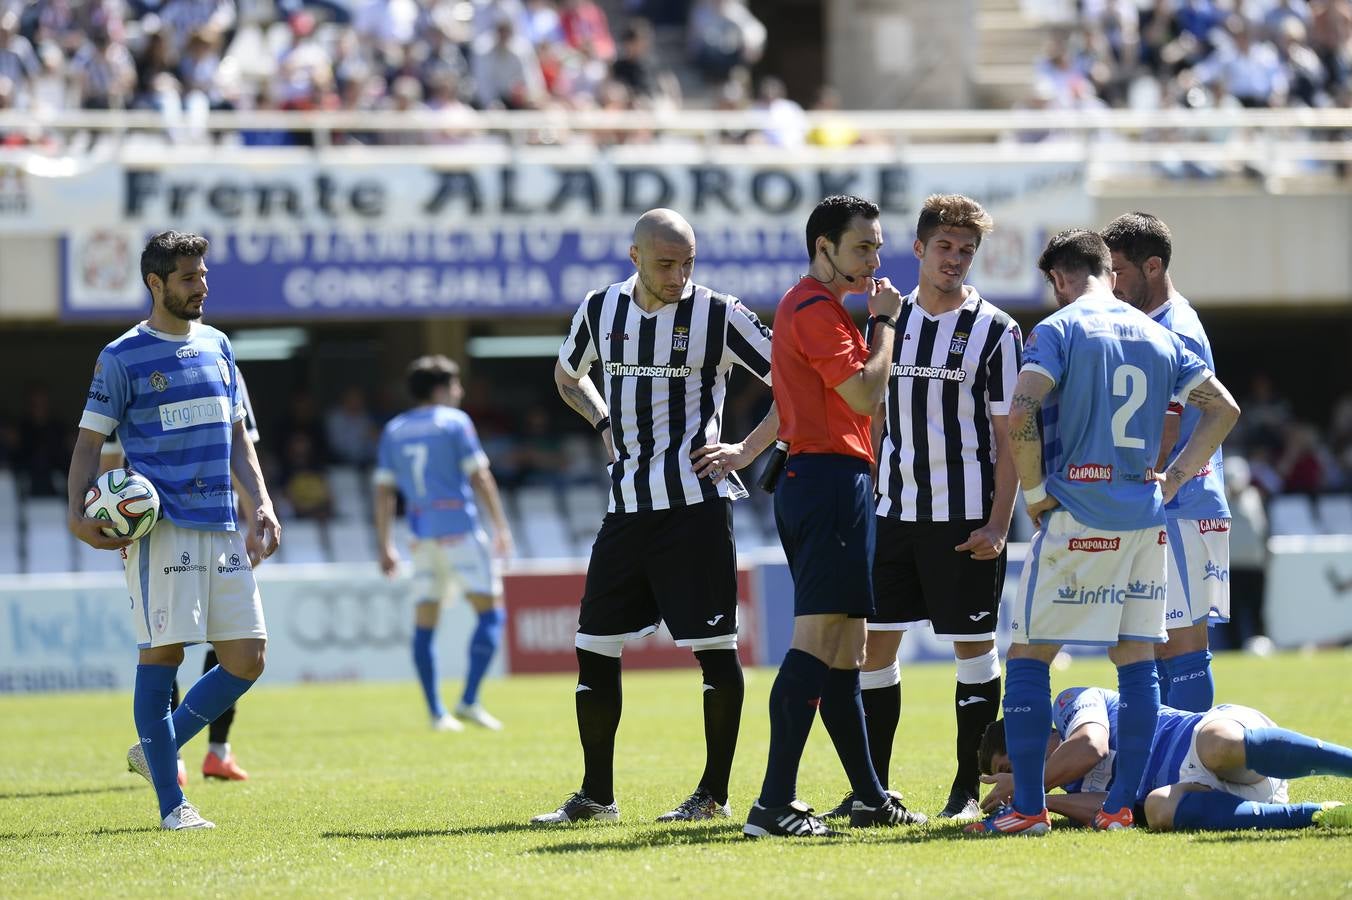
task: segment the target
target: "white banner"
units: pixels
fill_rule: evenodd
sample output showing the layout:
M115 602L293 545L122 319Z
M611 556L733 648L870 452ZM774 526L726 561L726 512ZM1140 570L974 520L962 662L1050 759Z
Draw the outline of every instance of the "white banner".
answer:
M265 683L340 680L414 680L410 646L414 613L408 580L387 581L371 566L332 565L319 567L268 565L258 571L269 635ZM131 690L137 656L129 599L120 573L52 576L10 576L0 578L0 693L94 689ZM455 603L444 609L437 635L442 679L456 679L464 674L467 643L476 621L468 603ZM200 674L202 650L190 650L180 674L188 685ZM489 673L502 674L505 653L499 653Z
M1342 536L1302 537L1286 536L1270 539L1269 546L1271 552L1267 572L1264 607L1268 635L1279 647L1344 644L1352 640L1352 538Z

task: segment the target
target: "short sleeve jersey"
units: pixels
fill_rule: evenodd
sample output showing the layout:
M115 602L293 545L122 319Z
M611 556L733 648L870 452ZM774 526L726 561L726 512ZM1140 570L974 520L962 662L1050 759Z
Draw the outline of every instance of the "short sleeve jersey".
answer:
M1088 294L1053 314L1034 328L1025 346L1023 369L1040 373L1053 381L1042 415L1046 488L1080 523L1103 530L1128 531L1164 525L1162 493L1146 474L1155 464L1162 438L1163 420L1172 397L1184 398L1211 375L1209 368L1173 334L1131 306L1110 295Z
M821 453L850 455L873 462L869 415L854 412L835 388L862 370L869 356L868 346L841 302L825 290L819 281L807 276L785 294L777 308L772 346L773 395L780 418L779 438L790 443L790 454Z
M395 486L404 495L410 529L416 538L437 538L468 533L478 530L478 513L469 476L489 464L470 419L463 411L447 406L429 405L415 408L396 417L385 426L379 444L374 482Z
M222 331L194 322L185 336L158 332L142 322L106 346L98 358L80 426L106 436L116 432L129 466L153 482L160 496L163 515L180 527L202 530L235 531L235 499L230 470L233 424L246 418L230 343Z

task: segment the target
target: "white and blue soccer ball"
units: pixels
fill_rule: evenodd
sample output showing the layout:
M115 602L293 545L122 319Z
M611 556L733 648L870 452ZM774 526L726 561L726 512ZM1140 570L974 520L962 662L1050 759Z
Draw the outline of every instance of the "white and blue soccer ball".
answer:
M99 476L84 497L85 516L106 520L107 524L102 530L108 536L135 540L146 536L160 520L161 503L157 490L147 478L124 468L115 468Z

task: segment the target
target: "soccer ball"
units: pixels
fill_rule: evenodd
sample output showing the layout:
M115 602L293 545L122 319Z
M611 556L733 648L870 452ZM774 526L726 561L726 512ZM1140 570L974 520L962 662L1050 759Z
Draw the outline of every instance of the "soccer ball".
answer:
M86 493L84 500L85 516L106 520L109 524L101 530L106 536L135 539L145 537L159 521L161 502L154 485L143 476L124 468L115 468L100 475Z

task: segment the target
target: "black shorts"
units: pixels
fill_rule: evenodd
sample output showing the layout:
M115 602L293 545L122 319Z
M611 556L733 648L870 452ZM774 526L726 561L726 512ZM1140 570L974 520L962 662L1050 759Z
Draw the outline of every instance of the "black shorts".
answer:
M579 616L579 634L592 636L637 638L651 632L663 621L678 645L692 646L737 634L737 575L730 500L720 498L673 509L606 514L593 546Z
M874 611L872 581L870 575L875 536L872 480L867 462L856 457L832 454L797 454L789 457L774 497L776 523L794 583L794 615L841 614L857 618L869 617Z
M969 552L952 549L968 540L971 532L985 525L985 521L927 522L908 522L877 516L877 546L873 567L873 579L877 610L869 621L870 630L904 630L930 623L936 637L943 640L981 641L995 637L999 604L1004 585L1007 549L995 560L974 560Z

